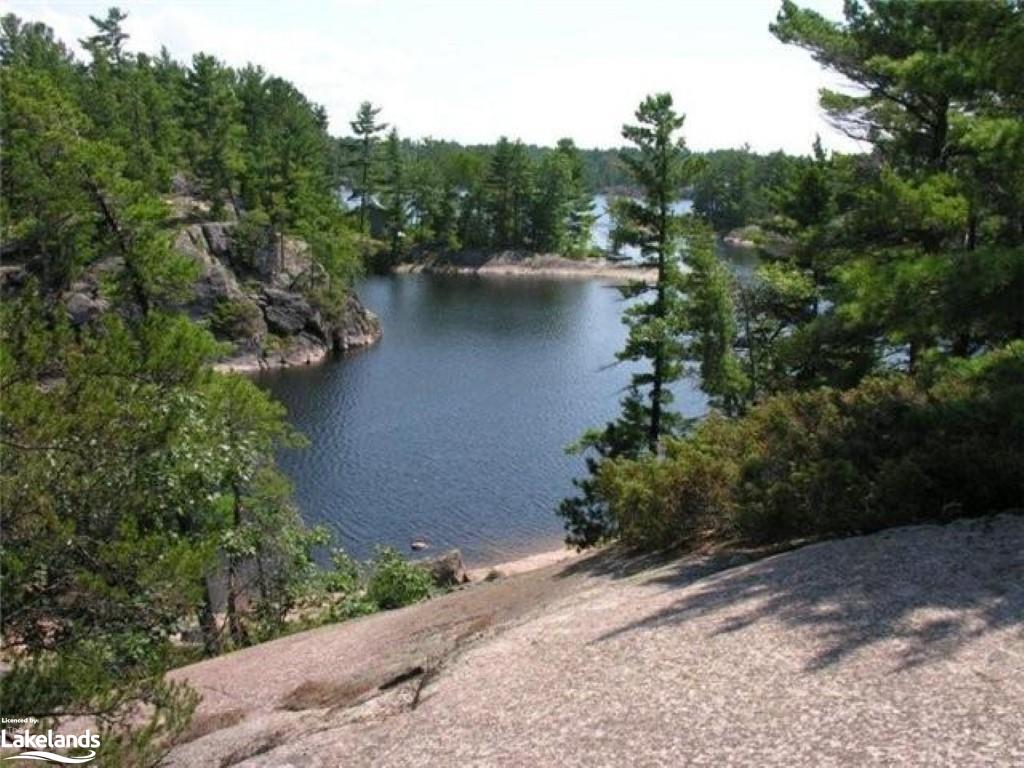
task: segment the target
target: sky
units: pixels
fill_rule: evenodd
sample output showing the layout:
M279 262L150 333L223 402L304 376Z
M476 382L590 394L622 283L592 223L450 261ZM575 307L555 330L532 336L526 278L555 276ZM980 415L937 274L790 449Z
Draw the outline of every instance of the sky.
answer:
M256 0L177 0L171 3L136 0L6 0L6 11L51 25L59 37L79 51L77 40L91 33L90 14L102 17L112 1L128 12L129 49L154 53L164 44L181 61L202 50L238 67L250 61L293 82L304 94L327 109L333 134L344 135L360 101L370 100L383 108L381 117L411 138L453 139L465 143L490 143L502 135L546 146L567 135L584 147L621 146L620 131L646 93L671 91L678 109L687 115L684 133L689 147L699 150L749 145L756 150L807 154L817 133L827 148L856 152L857 145L828 126L816 101L819 87L843 87L842 79L821 69L805 51L780 43L767 31L781 0L294 0L287 3ZM842 0L802 0L829 18L841 19Z

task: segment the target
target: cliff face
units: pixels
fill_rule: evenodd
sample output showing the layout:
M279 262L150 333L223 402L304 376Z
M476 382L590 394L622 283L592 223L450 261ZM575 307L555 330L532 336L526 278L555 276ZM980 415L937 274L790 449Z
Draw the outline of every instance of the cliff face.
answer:
M224 369L243 370L306 364L320 361L331 351L342 352L374 343L382 336L378 318L364 307L353 291L334 296L325 290L329 278L313 260L308 244L297 238L285 237L282 243L245 253L236 243L234 223L217 222L185 225L175 240L175 249L197 261L201 273L194 287L194 298L187 307L194 318L208 322L215 334L233 345L233 352L219 366Z
M313 259L308 244L298 238L284 237L283 242L256 248L239 246L240 234L234 222L179 223L172 247L198 264L199 276L192 288L192 295L183 307L193 319L207 326L219 340L230 343L230 352L215 366L222 370L249 371L314 363L323 359L332 351L343 352L375 343L382 336L379 320L352 291L330 292L328 276ZM94 263L63 297L73 324L80 325L90 321L109 307L103 287L107 277L121 268L121 259L111 258Z

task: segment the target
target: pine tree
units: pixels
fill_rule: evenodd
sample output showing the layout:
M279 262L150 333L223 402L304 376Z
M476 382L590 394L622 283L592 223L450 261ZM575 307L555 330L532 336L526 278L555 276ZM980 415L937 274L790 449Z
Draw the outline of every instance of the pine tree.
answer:
M377 117L382 109L378 107L374 107L370 101L361 103L355 119L349 124L359 144L359 152L357 164L358 181L354 186L354 192L359 198L358 221L360 232L366 232L368 208L372 200L375 185L375 162L374 149L379 140L379 135L388 128L388 123L377 123Z
M749 384L735 351L737 332L736 310L733 299L734 279L728 269L715 252L712 232L706 223L690 218L685 227L685 260L688 270L682 279L687 301L682 312L684 332L688 340L685 346L686 357L697 362L701 389L710 396L711 404L728 415L738 415L744 408L749 395Z
M877 349L876 364L902 359L912 372L927 351L966 356L1014 336L1024 322L1019 293L1024 287L1024 193L1018 181L1024 138L1020 93L1024 64L1015 53L1024 34L1024 16L1018 4L997 1L969 3L920 3L909 0L867 4L847 3L844 22L834 22L786 0L771 31L781 40L807 49L820 64L844 76L855 87L842 91L823 90L820 101L836 127L872 145L880 167L842 203L847 209L825 239L813 244L818 275L822 256L835 282L829 299L835 310L814 321L807 333L831 329ZM804 225L803 241L808 242L830 212L823 205L822 181L812 167L794 196L796 218Z
M656 454L660 438L679 424L678 416L665 412L672 399L667 385L682 375L679 317L683 303L683 282L679 259L679 240L681 233L681 218L673 213L673 206L678 199L689 172L685 144L676 135L685 118L674 111L671 96L667 93L646 97L636 112L637 124L623 126L623 136L637 147L637 154L624 154L622 158L641 190L642 199L624 199L620 209L618 241L639 248L644 265L657 270L653 285L634 284L623 291L631 299L654 293L653 301L633 303L624 313L630 331L626 346L619 356L621 360L649 362L650 370L633 375L631 397L639 397L642 390L648 388L647 405L638 411L646 421L646 447Z
M536 192L533 203L531 217L531 245L535 251L550 253L564 253L568 248L570 239L568 227L572 194L572 171L567 158L559 153L549 153L540 161L536 178Z
M647 96L636 112L637 123L623 126L623 136L635 145L635 151L622 156L643 196L638 199L619 199L616 239L639 248L644 265L656 272L654 283L635 282L621 289L625 298L632 300L623 313L629 332L625 347L617 356L619 360L646 364L646 368L632 375L619 418L602 429L587 432L574 448L587 453L588 477L574 481L580 495L563 500L558 513L565 518L570 543L585 546L615 534L614 525L599 491L598 478L604 460L659 454L662 437L677 432L684 422L679 414L667 410L673 399L667 385L684 375L683 360L687 350L680 336L686 328L686 285L680 263L680 244L684 220L672 210L693 170L681 138L676 136L685 118L675 112L670 94ZM721 326L714 350L710 341L700 349L712 361L730 345L730 328ZM699 318L699 323L709 328L716 320L722 324L720 310L711 319Z
M405 161L397 129L392 128L387 137L385 145L385 176L384 180L385 202L385 229L389 240L391 260L398 261L402 251L402 243L407 224L407 212L409 197L406 179Z
M126 20L128 15L116 7L112 7L108 10L106 18L102 19L89 15L90 20L97 28L96 34L80 41L84 49L92 54L93 58L102 58L111 60L117 63L121 63L124 55L123 45L129 36L122 28L122 23Z
M585 253L590 245L591 230L595 220L593 192L589 189L586 180L586 171L582 155L571 138L564 138L557 141L556 154L566 159L570 173L570 183L568 191L566 230L567 239L566 248L567 254L571 256L579 256Z
M243 145L244 129L240 122L239 103L234 90L233 72L211 56L201 53L195 55L186 79L186 117L185 121L186 145L191 165L212 205L215 216L222 213L225 195L237 214L239 210L236 198L236 185L244 167Z

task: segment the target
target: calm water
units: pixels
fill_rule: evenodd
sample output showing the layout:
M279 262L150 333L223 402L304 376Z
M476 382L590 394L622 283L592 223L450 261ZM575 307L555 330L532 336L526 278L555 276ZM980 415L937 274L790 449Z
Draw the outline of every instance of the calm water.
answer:
M295 484L298 503L308 521L328 524L348 551L364 558L378 542L407 550L411 539L425 537L435 550L457 546L470 563L495 562L554 546L562 538L561 520L553 513L560 499L572 491L571 479L582 472L582 460L562 450L587 428L613 417L631 369L611 364L625 337L618 291L596 281L420 275L371 278L359 286L360 297L381 317L385 335L378 345L348 358L313 367L264 374L259 380L287 405L292 422L311 440L307 448L283 453L281 463ZM689 382L678 386L676 407L690 416L703 412L705 399Z

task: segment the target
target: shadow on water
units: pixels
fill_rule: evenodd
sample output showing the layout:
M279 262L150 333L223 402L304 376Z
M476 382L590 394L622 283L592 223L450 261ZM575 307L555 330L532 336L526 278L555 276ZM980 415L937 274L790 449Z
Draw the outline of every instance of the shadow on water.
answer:
M804 668L811 673L837 665L860 650L882 642L897 641L893 673L948 658L978 638L994 631L1016 628L1024 644L1024 516L1001 515L994 518L888 531L870 536L816 544L713 575L732 564L727 557L685 557L668 566L656 559L633 561L619 553L575 564L577 571L587 569L596 574L623 576L654 569L648 583L686 591L668 607L603 635L598 642L650 628L678 624L704 617L712 619L712 636L736 632L768 620L815 638L815 649Z

